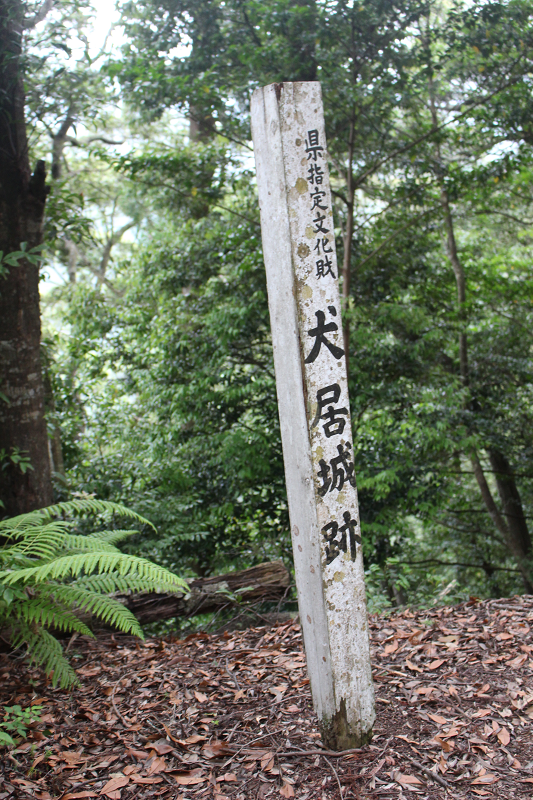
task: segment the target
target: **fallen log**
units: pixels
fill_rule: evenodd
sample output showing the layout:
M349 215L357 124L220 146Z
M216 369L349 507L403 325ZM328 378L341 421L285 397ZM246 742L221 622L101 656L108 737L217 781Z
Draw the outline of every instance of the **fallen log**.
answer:
M142 625L175 617L191 617L197 614L214 612L225 606L239 606L252 603L281 600L287 593L290 585L290 575L281 561L263 563L247 569L206 578L200 578L189 582L190 593L186 595L181 594L151 593L123 595L119 598L135 615Z

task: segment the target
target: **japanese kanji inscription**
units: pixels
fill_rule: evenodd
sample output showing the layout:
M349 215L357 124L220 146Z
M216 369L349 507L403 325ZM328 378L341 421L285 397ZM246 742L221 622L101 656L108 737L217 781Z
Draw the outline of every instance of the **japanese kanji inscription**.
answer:
M278 397L299 604L313 699L326 744L337 749L357 746L370 739L374 720L374 701L370 662L363 565L345 360L343 351L334 227L320 86L317 82L277 84L256 90L252 99L252 126L259 195L264 256L266 268Z

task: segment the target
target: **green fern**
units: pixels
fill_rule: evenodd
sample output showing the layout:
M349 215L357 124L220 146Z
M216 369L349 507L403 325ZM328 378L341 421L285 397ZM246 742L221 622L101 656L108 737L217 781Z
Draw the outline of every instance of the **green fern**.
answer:
M86 520L87 515L97 515L107 522L118 515L152 527L151 523L140 515L116 503L82 497L0 522L0 620L0 629L8 631L13 648L26 645L30 659L53 673L53 683L65 687L77 683L77 677L64 655L61 645L50 631L75 632L92 635L87 623L92 616L122 631L142 637L142 631L136 617L112 594L134 592L187 592L187 585L182 579L165 569L145 559L121 553L116 545L138 531L124 529L98 530L85 534L79 532L76 521Z

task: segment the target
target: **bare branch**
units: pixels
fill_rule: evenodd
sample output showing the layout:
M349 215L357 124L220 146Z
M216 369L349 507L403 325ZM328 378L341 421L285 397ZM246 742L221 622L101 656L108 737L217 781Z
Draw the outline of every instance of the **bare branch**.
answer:
M105 245L100 264L99 270L92 270L97 277L99 286L103 283L107 283L105 279L105 275L111 254L111 251L114 246L119 243L123 235L131 228L138 224L138 220L134 219L124 225L115 232L108 240Z
M461 562L452 562L442 561L438 559L427 559L419 561L403 561L400 563L412 566L422 566L432 564L444 566L456 566L468 568L482 569L486 571L497 571L520 572L520 570L513 568L498 567L491 564L476 564Z
M66 141L73 146L78 147L82 147L93 143L94 142L99 141L105 144L114 145L120 145L124 144L124 141L117 141L107 138L103 136L93 136L83 140L80 140L74 137L66 137Z
M511 214L501 211L494 209L481 209L475 212L476 215L493 214L497 214L516 222L521 225L525 226L529 226L533 225L533 220L527 220L521 219Z
M48 14L52 9L54 5L55 0L45 0L40 7L34 15L25 19L23 23L24 30L29 30L34 28L37 24L44 20Z

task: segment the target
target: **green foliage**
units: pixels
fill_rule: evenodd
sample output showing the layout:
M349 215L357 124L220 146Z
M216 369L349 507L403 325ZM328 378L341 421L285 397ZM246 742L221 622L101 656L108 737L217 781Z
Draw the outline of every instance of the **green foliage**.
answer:
M0 278L6 275L9 270L8 268L18 266L19 262L23 259L33 264L39 264L42 259L42 245L38 245L28 250L26 242L21 242L21 251L15 251L5 254L0 249Z
M128 141L119 151L87 150L83 200L67 199L49 236L68 236L68 223L79 247L77 271L71 274L70 249L53 251L69 273L69 284L50 295L50 427L60 431L66 471L59 496L68 496L68 486L127 504L157 522L161 534L126 539L130 553L149 555L165 566L203 574L272 557L290 558L290 539L254 178L249 171L249 98L254 86L285 80L320 80L324 99L339 255L349 248L350 286L342 317L350 335L350 393L357 481L371 607L520 592L524 560L517 559L489 513L472 468L472 452L477 454L495 503L503 511L502 490L510 486L525 523L524 541L532 542L526 520L533 518L533 349L531 72L533 49L530 3L520 0L452 4L411 0L363 0L357 3L286 0L145 0L123 4L126 42L105 69L120 85L127 110L119 135ZM116 216L140 221L130 242L118 245ZM451 263L450 238L465 279L465 300L458 303L457 264ZM87 214L96 220L90 232L75 234L75 221ZM510 470L505 477L492 465L502 454ZM461 364L460 337L467 343L467 375ZM351 208L356 219L351 237L347 232ZM195 133L177 113L195 121Z
M4 714L0 724L0 746L13 746L17 743L11 734L15 735L23 739L27 738L27 731L29 726L34 722L38 722L41 715L42 705L34 705L24 709L19 705L12 706L3 706Z
M0 628L8 630L12 647L27 646L30 659L52 672L54 685L70 686L78 679L63 654L61 645L50 631L92 634L84 619L92 616L122 631L141 636L142 632L134 615L112 594L128 591L183 592L188 588L184 581L160 566L138 557L119 552L116 545L138 531L99 527L91 532L82 532L87 523L87 515L99 515L108 526L116 516L125 517L151 528L151 524L140 515L117 503L86 497L65 502L0 522Z

